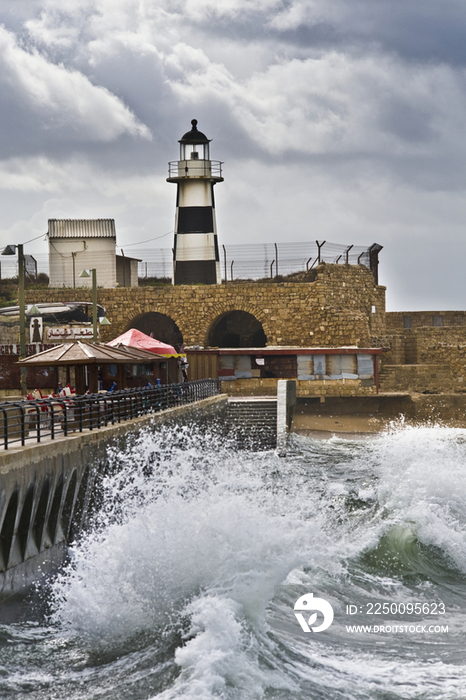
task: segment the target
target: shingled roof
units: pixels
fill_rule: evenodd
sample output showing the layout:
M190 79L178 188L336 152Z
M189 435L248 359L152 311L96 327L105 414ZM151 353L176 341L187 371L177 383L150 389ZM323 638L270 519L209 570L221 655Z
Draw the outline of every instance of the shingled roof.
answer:
M148 363L166 361L165 357L146 351L134 348L114 348L104 344L92 343L84 343L80 341L62 344L20 360L19 364L30 366L72 365L109 364L129 364Z

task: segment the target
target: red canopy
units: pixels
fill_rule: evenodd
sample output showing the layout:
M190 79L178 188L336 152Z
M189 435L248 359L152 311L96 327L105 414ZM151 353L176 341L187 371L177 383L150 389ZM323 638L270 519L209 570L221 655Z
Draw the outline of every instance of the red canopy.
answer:
M124 345L130 347L137 348L165 356L178 356L178 354L173 346L164 343L147 335L136 329L131 329L113 340L107 343L107 345L112 346Z

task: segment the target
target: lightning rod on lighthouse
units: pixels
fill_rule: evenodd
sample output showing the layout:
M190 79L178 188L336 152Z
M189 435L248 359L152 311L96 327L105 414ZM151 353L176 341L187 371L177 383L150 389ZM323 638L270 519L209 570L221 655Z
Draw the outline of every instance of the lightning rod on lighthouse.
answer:
M187 132L180 140L180 160L169 162L169 176L166 181L177 184L177 193L174 238L173 261L173 284L216 284L221 282L221 276L215 212L214 185L223 181L222 172L222 162L210 160L210 140L197 129L197 120L193 119L191 131Z

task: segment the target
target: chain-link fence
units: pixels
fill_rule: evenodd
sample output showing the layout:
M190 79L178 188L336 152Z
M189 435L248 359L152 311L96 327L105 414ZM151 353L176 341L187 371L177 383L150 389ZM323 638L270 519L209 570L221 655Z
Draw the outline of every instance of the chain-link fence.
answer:
M382 247L376 243L369 247L339 244L321 240L317 241L219 245L219 255L222 278L228 282L252 279L275 279L298 273L305 273L313 268L320 262L355 265L362 264L372 269L377 282L378 253ZM128 247L126 254L141 261L138 265L138 276L141 280L155 278L169 282L173 273L173 248L146 248ZM30 262L27 272L27 280L33 281L35 275L43 272L48 273L48 255L36 255ZM17 259L0 261L0 275L5 279L17 275ZM96 257L96 264L105 262L106 254L98 253ZM205 251L199 251L199 259L203 259ZM193 249L194 259L196 253Z
M353 265L362 264L370 268L376 277L378 254L382 247L377 244L368 247L337 244L325 241L314 241L310 242L220 245L219 254L223 280L228 281L284 277L297 273L306 273L321 262ZM172 277L173 254L171 249L140 249L135 257L143 260L139 263L138 274L140 278L168 278ZM195 259L195 250L192 255Z

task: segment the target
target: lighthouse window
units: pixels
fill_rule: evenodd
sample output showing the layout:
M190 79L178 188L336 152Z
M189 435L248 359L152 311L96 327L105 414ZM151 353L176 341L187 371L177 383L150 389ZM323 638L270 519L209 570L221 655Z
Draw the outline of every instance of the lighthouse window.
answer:
M209 159L209 150L208 148L209 144L198 143L196 144L186 144L182 143L180 151L180 160L188 160L192 159L199 160Z

